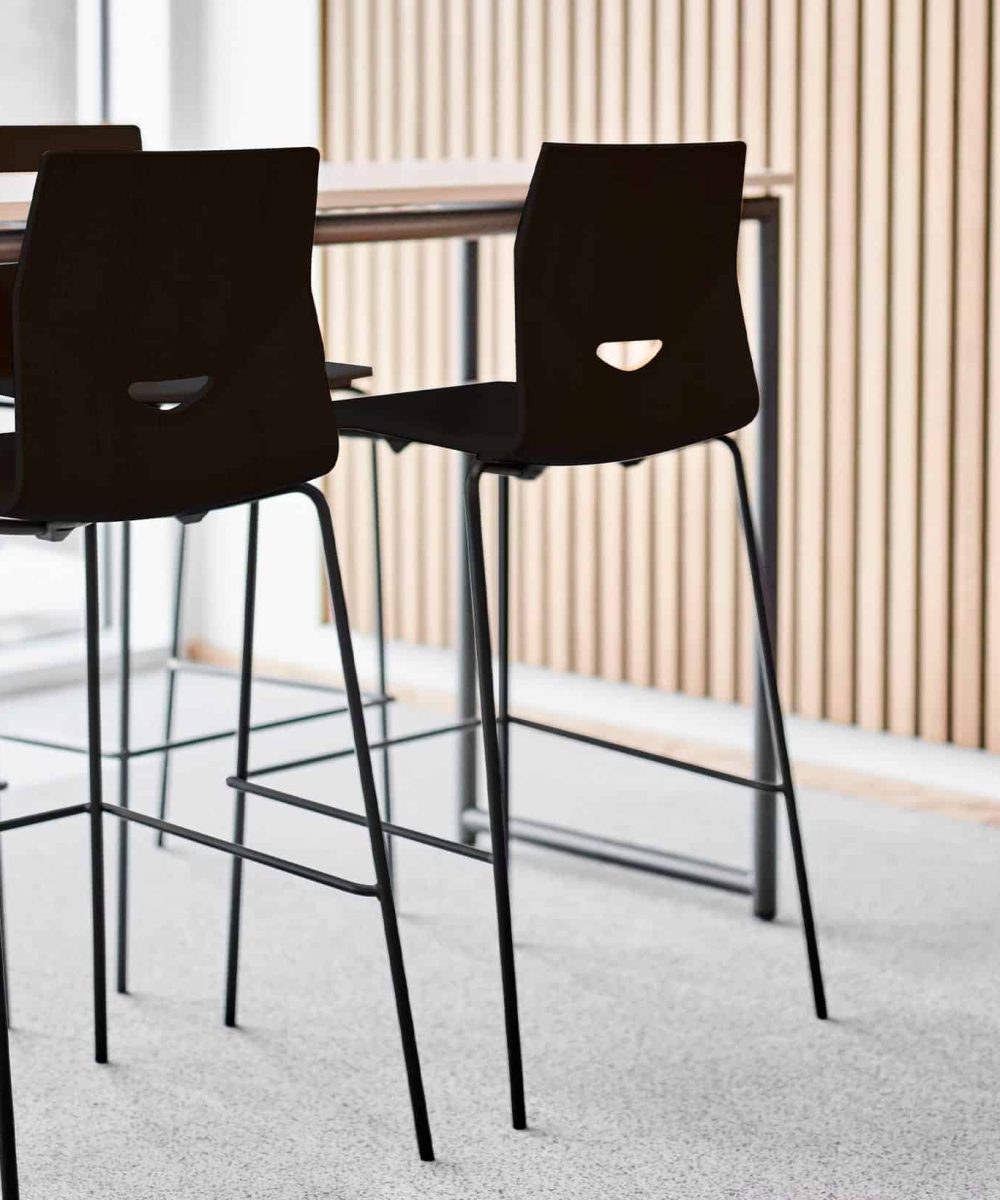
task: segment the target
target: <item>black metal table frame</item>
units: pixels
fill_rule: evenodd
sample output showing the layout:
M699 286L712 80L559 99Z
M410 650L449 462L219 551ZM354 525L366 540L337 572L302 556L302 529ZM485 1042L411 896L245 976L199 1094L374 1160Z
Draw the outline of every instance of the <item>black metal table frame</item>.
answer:
M515 232L520 215L521 201L498 202L466 202L398 208L321 210L317 214L314 241L316 246L408 240L462 239L459 306L462 380L478 377L478 325L479 307L478 238ZM509 836L560 851L750 895L755 917L770 921L776 914L776 796L774 790L754 792L752 867L744 868L714 863L652 847L625 843L574 829L512 817ZM760 242L759 284L760 342L757 358L761 404L758 418L756 523L764 572L764 585L773 636L777 597L778 508L778 420L781 198L771 193L744 198L743 220L757 222ZM457 711L455 722L395 739L384 736L371 749L385 748L446 733L458 733L458 825L461 836L473 836L482 826L484 811L477 806L477 688L464 521L460 521L456 548L459 588ZM767 719L763 683L758 669L754 689L754 778L765 785L777 781L774 750ZM128 711L123 709L120 750L107 753L124 764L130 758L232 736L228 730L135 750L129 747ZM0 259L17 257L21 230L0 230ZM384 712L388 699L383 679L376 695L365 698ZM459 493L471 460L459 454ZM340 705L303 715L304 720L338 713ZM186 666L174 645L169 673ZM252 776L301 764L291 763L258 768ZM499 477L501 505L505 507L508 479ZM314 756L317 762L351 753L345 750ZM625 751L668 764L671 760L639 751ZM128 656L123 654L122 667L127 688ZM123 595L123 623L127 632L127 599ZM46 746L44 739L16 739L31 744ZM589 739L593 744L620 749L616 744ZM523 719L510 717L509 724L532 725ZM122 554L129 553L126 534ZM562 732L546 725L546 732Z
M538 846L752 896L753 915L771 921L777 913L777 868L776 791L771 788L754 792L752 867L741 868L601 836L576 829L508 815L509 836ZM781 200L774 194L744 198L742 220L757 222L759 234L759 297L760 341L757 357L761 405L757 421L757 478L756 521L771 634L774 639L777 596L778 529L778 441ZM473 717L477 709L471 608L467 588L467 553L464 530L460 530L459 545L458 716ZM463 379L475 379L478 374L478 242L467 237L462 260L461 335ZM460 736L458 793L460 833L471 836L486 829L487 813L476 804L477 770L475 730ZM754 681L754 779L771 786L777 779L774 747L767 718L764 684L759 668ZM511 724L573 738L671 766L671 759L512 716L507 717L501 735L506 741ZM507 510L508 477L498 477L500 514ZM511 232L521 207L510 205L510 226L491 227L483 232ZM501 660L508 654L505 619L499 630ZM703 774L728 782L726 773L705 769ZM470 462L463 456L462 481Z

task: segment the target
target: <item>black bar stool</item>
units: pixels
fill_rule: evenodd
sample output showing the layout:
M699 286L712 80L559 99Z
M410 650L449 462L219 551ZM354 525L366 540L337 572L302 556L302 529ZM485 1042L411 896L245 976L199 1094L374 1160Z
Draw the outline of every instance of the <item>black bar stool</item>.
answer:
M508 828L509 726L521 725L630 753L631 748L518 718L508 711L506 486L509 478L532 480L549 467L618 462L627 465L656 454L711 440L723 442L732 457L740 516L753 589L760 661L780 776L774 785L654 755L644 757L757 790L768 789L785 798L816 1016L826 1018L824 989L750 504L740 451L730 434L750 422L758 411L758 394L737 284L737 250L745 154L742 142L700 145L543 145L518 230L514 254L517 379L342 401L337 405L339 425L346 431L441 446L475 456L467 478L466 507L489 812L468 812L465 833L489 828L498 860ZM484 473L500 476L499 713L494 696L479 487ZM607 344L642 341L655 352L635 369L618 369ZM516 991L513 958L503 961L508 1027L516 1029Z
M72 152L125 152L141 150L141 136L138 127L126 125L42 125L38 126L0 126L0 173L37 172L43 154L49 151ZM0 262L0 408L14 409L14 392L13 339L10 319L17 264ZM52 747L85 754L87 748L69 744L53 738ZM10 1012L7 964L4 960L4 982L8 1021ZM4 920L2 885L0 881L0 930ZM123 778L122 786L127 804L127 778Z
M310 281L318 153L310 149L189 153L47 154L41 164L13 292L15 433L0 436L0 533L59 539L85 527L90 802L0 822L0 831L83 813L90 819L96 1059L107 1062L102 817L106 812L231 854L237 915L244 859L380 902L420 1156L432 1160L433 1152L376 792L332 523L324 496L309 480L329 472L337 458L337 435ZM364 802L364 814L350 817L368 828L375 878L371 883L340 878L244 845L244 796L238 791L231 843L103 800L101 792L97 523L175 516L189 520L219 508L249 504L249 541L236 774L247 769L259 501L292 492L308 498L319 522ZM5 1200L18 1194L6 1008L0 988L0 1172ZM270 230L265 251L246 253L260 227Z
M120 660L119 685L119 734L117 747L103 751L103 759L117 763L119 804L128 808L131 801L131 762L154 753L160 755L159 819L166 820L171 751L235 737L234 727L175 740L173 733L177 674L181 671L199 671L233 678L239 672L225 667L213 668L184 659L181 654L181 616L185 555L189 518L179 521L175 569L171 649L167 669L164 737L160 745L135 747L131 741L131 529L128 520L120 524L120 591L118 609ZM37 172L44 152L124 152L141 150L141 136L138 127L122 125L61 125L57 126L0 126L0 172ZM119 826L115 976L117 992L124 994L128 989L128 914L129 826L123 821ZM13 347L9 320L16 263L0 263L0 408L14 408ZM275 730L298 722L347 714L342 689L298 680L261 680L327 696L336 695L338 700L304 714L267 721L264 727ZM325 369L330 390L355 390L355 382L372 374L370 367L329 361ZM86 755L87 746L61 739L0 732L0 740ZM365 704L380 707L383 742L388 734L385 687L385 645L380 631L378 642L379 693L365 697ZM391 817L388 750L382 751L383 805L386 817ZM376 592L381 597L381 557L375 554ZM0 924L3 920L2 887L0 883ZM164 835L161 829L155 836L162 847ZM378 532L377 489L375 517Z

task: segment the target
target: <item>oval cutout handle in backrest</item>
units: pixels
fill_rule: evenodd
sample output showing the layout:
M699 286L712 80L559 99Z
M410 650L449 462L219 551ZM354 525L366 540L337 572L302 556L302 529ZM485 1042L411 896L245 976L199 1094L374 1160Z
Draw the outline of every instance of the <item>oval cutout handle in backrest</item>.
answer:
M662 339L643 339L642 340L606 341L599 344L596 349L597 357L610 366L620 371L629 372L638 370L652 362L663 347Z
M206 375L153 381L138 381L129 385L128 394L132 399L163 411L169 411L188 406L203 397L211 387L213 377Z

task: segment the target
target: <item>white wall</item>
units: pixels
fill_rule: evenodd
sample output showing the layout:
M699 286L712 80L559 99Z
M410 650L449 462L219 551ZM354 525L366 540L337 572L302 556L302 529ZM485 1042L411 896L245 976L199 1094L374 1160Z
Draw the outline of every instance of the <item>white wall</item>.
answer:
M167 45L160 53L170 78L167 142L174 148L211 148L320 143L320 0L151 0L171 7ZM257 630L260 657L296 657L294 646L307 631L319 631L322 609L316 522L307 503L299 499L269 502L262 508ZM185 619L186 635L236 653L241 633L246 510L215 514L191 531L190 587ZM312 651L301 651L298 657L310 661Z
M108 120L140 125L145 149L244 147L266 145L318 145L320 132L320 0L108 0ZM100 0L0 0L0 123L99 121L102 117ZM306 502L290 500L266 504L262 517L258 631L261 655L314 658L312 649L302 649L301 636L315 632L326 645L315 518ZM246 511L215 514L191 532L185 625L186 635L236 652L240 640ZM137 569L134 597L137 647L165 646L175 524L157 521L137 527L133 541Z
M71 123L77 119L76 0L0 0L0 124Z
M140 124L147 149L198 149L317 143L319 135L320 91L320 8L318 0L118 0L109 0L111 120Z

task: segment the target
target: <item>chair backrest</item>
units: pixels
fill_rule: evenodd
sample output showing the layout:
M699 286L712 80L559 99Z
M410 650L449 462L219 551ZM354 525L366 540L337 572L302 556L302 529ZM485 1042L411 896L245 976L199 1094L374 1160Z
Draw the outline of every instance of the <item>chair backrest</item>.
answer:
M50 151L137 151L141 149L141 136L138 127L108 125L86 126L0 126L0 173L37 172L43 154ZM11 388L9 379L12 374L12 347L10 333L10 294L13 282L13 272L0 263L0 394L7 395Z
M141 135L138 127L129 125L31 125L27 126L0 126L0 172L34 172L38 170L43 154L50 152L76 152L99 151L124 152L141 150Z
M528 461L557 463L626 461L731 432L752 420L758 409L758 394L737 283L737 244L741 211L745 147L742 143L666 145L608 145L546 144L541 149L517 234L515 256L517 370L523 425L519 456ZM602 343L661 341L659 352L639 370L620 370L597 355Z
M311 286L311 258L319 155L313 148L209 152L47 154L42 160L28 221L13 302L18 472L11 515L66 521L117 520L205 511L292 486L330 470L337 456L337 434Z

